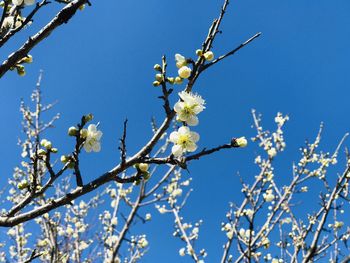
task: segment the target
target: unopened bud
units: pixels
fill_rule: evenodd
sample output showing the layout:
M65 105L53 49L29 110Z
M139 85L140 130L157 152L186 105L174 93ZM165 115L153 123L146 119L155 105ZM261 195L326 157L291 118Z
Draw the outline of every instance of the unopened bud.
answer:
M149 168L149 164L145 163L142 163L138 164L138 166L139 170L143 172L147 172Z
M239 137L241 138L236 138L232 140L232 143L234 147L246 147L248 143L245 137Z
M170 84L174 84L175 80L175 78L173 77L168 77L167 80Z
M210 61L214 59L214 55L212 51L206 51L208 52L204 53L204 58L208 61Z
M20 63L32 63L33 61L33 59L31 55L28 55L24 57L20 60Z
M18 189L22 190L28 187L28 181L24 179L25 180L23 180L19 183L18 184Z
M75 127L73 126L69 128L68 131L68 135L71 136L76 136L78 132L78 129Z
M45 156L46 155L46 151L43 149L39 149L37 153L39 156Z
M63 154L60 158L61 162L63 163L67 163L68 162L70 158L68 156L64 155Z
M175 80L175 84L182 84L183 82L182 78L178 77L176 77Z
M159 71L163 70L162 69L160 65L159 64L155 64L154 66L154 70Z
M56 148L52 148L50 151L53 153L57 153L58 151L58 149Z
M40 143L41 145L41 146L49 150L52 148L52 143L49 141L45 139L43 139L43 141L42 139Z
M91 113L84 116L84 122L86 123L92 120L93 119L93 115Z
M197 49L196 51L196 55L200 57L201 56L203 55L203 51L201 49Z
M16 68L18 75L23 76L25 76L26 72L25 73L25 69L23 65L16 65Z
M154 81L153 84L154 87L156 87L160 85L160 82L158 81Z
M159 73L158 75L157 73L155 77L157 81L162 82L164 79L163 75Z
M178 70L178 72L179 76L184 79L186 79L190 77L191 73L191 68L187 67L188 66L184 66L182 67Z

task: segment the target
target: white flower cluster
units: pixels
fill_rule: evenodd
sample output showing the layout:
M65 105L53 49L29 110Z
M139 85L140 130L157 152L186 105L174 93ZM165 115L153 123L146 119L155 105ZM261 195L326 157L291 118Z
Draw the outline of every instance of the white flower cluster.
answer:
M178 68L178 72L179 76L183 79L186 79L190 77L191 75L192 70L187 65L187 61L185 57L179 54L175 54L176 65Z
M180 100L174 105L174 109L176 113L176 119L181 122L185 125L181 127L176 131L172 132L170 135L170 141L175 144L172 148L172 153L175 157L179 157L188 152L192 152L196 151L197 147L196 143L197 143L200 137L198 133L191 131L188 126L194 126L198 125L199 121L197 115L205 109L205 101L199 95L191 93L192 92L183 91L178 93ZM179 76L183 79L188 79L191 75L191 69L187 65L187 59L183 56L177 53L175 56L176 65L179 69L178 72Z
M94 124L90 124L88 127L88 129L85 129L81 130L81 137L85 139L84 148L86 152L90 153L91 151L98 152L102 149L101 148L100 140L103 134L100 130L97 130L97 126Z

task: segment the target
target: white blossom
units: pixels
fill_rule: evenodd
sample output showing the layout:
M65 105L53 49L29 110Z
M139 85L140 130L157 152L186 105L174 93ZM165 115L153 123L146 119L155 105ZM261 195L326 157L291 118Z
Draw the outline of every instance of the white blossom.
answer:
M142 236L140 240L139 238L138 244L140 248L144 248L148 246L148 242L146 238L146 236Z
M179 101L174 105L174 109L177 114L177 120L185 122L189 125L191 126L195 126L199 123L197 115L205 109L204 105L205 101L199 95L191 93L184 91L183 91L178 94L181 99L181 101Z
M150 221L152 217L150 213L147 213L145 216L145 220L149 221L149 219Z
M276 148L272 148L267 151L267 152L270 158L272 158L276 156L277 154Z
M86 140L85 138L84 148L86 152L92 152L90 151L98 152L101 150L101 146L100 141L101 138L103 133L101 131L97 130L97 126L94 124L90 124L88 127L86 134Z
M189 127L183 126L178 129L178 131L175 131L170 134L170 141L174 143L174 145L172 148L172 152L174 156L178 157L182 155L187 152L194 152L197 148L196 142L199 140L199 134L195 132L190 131Z
M272 202L275 198L274 194L273 194L271 189L270 189L266 191L267 192L263 194L263 197L266 202Z

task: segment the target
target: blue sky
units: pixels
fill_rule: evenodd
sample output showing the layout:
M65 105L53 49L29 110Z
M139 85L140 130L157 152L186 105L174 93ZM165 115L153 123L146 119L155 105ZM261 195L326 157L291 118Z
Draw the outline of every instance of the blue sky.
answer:
M1 97L0 110L3 114L1 134L2 144L0 151L0 181L3 186L14 168L20 161L17 139L21 135L19 105L20 98L28 99L36 81L40 69L44 69L43 92L47 102L58 101L55 111L60 112L62 117L57 123L57 128L46 135L63 151L68 151L73 144L66 136L66 128L77 123L83 114L92 112L104 133L101 153L97 155L84 155L83 162L87 180L114 166L118 160L117 140L121 136L123 119L129 118L128 150L131 156L151 135L149 123L153 115L160 121L163 115L158 89L152 86L154 75L153 64L160 63L162 54L166 54L170 65L176 52L188 57L195 56L194 51L200 47L211 21L217 16L222 1L185 0L171 1L150 0L146 1L92 1L93 6L79 13L67 24L55 31L52 35L33 50L34 63L27 67L27 75L21 78L11 71L0 81ZM262 36L235 55L207 71L198 82L195 90L207 100L207 108L200 116L200 125L195 129L201 134L200 147L212 146L229 141L231 137L245 136L250 137L254 135L250 111L253 107L263 114L267 128L273 127L273 118L278 111L288 114L290 118L285 131L287 150L276 159L281 181L290 179L291 163L298 158L298 149L306 139L315 137L321 120L326 124L322 148L329 151L333 150L344 133L350 130L348 105L350 76L349 71L350 45L350 2L345 0L332 1L238 0L231 3L222 25L223 34L219 35L212 49L217 56L227 52L257 32L262 32ZM221 253L224 236L219 229L230 201L239 200L239 181L235 175L238 171L248 180L253 178L258 169L252 164L258 148L251 144L247 148L219 153L191 165L190 169L194 190L184 214L189 221L204 220L199 247L205 247L209 254L208 262L216 262ZM154 218L154 224L147 229L152 236L150 251L143 262L188 262L177 257L177 250L183 244L171 237L173 219L168 216ZM2 59L17 48L23 40L49 20L49 12L42 12L34 25L0 51ZM168 67L175 74L175 65Z

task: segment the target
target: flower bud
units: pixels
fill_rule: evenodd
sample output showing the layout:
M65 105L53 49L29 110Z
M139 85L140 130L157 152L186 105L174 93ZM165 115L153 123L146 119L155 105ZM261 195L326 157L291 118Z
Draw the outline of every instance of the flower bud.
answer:
M40 143L41 145L41 146L49 150L52 148L52 143L49 141L45 139L43 139L43 141L42 139Z
M214 59L214 55L212 51L206 51L208 52L204 53L204 58L208 61L210 61Z
M203 51L201 49L197 49L196 51L196 55L200 57L201 56L203 55Z
M178 72L179 76L184 79L186 79L190 77L191 73L191 69L189 67L185 66L184 66L182 67L178 70Z
M173 77L168 77L167 80L170 84L174 84L175 80L175 78Z
M78 132L78 129L75 127L73 126L69 128L68 131L68 135L71 136L76 136Z
M39 149L37 153L39 156L45 156L46 155L46 151L43 149Z
M160 82L158 81L154 81L153 84L154 87L156 87L160 85Z
M66 163L70 160L69 156L63 155L60 157L60 159L62 163Z
M149 164L145 163L142 163L138 164L138 166L139 170L143 172L147 172L149 168Z
M177 84L182 84L183 82L182 78L178 77L176 77L174 83Z
M150 213L147 213L145 217L146 222L147 221L151 220L152 217Z
M90 113L86 115L82 118L84 118L84 122L86 123L92 120L93 119L93 115Z
M236 138L232 140L232 143L234 147L246 147L248 143L245 137L239 137L241 138Z
M23 65L16 65L16 69L19 76L25 76L26 72L25 73L25 69Z
M32 63L33 61L33 59L31 55L28 55L24 57L20 60L19 64L20 63Z
M50 151L53 153L57 153L58 151L58 149L56 148L52 148Z
M162 71L162 69L160 65L159 64L155 64L154 66L154 70L158 71Z
M159 73L158 75L157 73L155 77L157 81L162 82L164 79L163 75Z
M19 183L18 184L18 189L22 190L28 187L28 181L25 179L23 180Z

